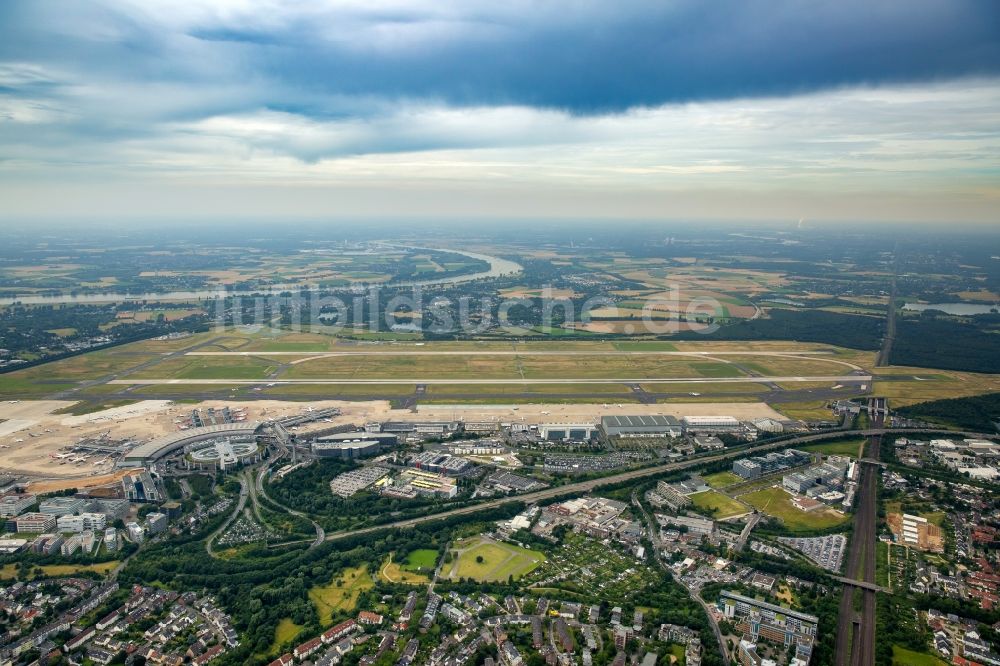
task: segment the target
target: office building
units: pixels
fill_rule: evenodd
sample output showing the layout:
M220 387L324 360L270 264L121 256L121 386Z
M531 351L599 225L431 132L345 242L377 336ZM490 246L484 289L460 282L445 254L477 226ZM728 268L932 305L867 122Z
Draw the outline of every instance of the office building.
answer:
M56 517L45 513L35 512L37 513L26 513L18 516L15 520L17 532L37 533L48 532L56 527Z
M129 540L136 544L140 544L144 541L145 535L145 529L136 522L130 522L126 524L126 530Z
M735 621L737 629L750 636L750 640L756 642L760 637L788 646L799 642L799 639L805 639L811 644L817 635L818 617L796 611L728 591L722 591L717 605L726 618Z
M150 534L157 534L167 530L168 520L167 515L162 513L154 512L147 515L147 526Z
M85 500L73 497L55 497L40 501L39 507L39 513L55 516L60 516L76 514L86 508L86 504Z
M104 533L104 539L105 547L109 553L117 550L119 545L118 534L117 529L113 528L107 528Z
M33 506L36 500L35 494L8 493L0 497L0 516L7 517L16 516Z

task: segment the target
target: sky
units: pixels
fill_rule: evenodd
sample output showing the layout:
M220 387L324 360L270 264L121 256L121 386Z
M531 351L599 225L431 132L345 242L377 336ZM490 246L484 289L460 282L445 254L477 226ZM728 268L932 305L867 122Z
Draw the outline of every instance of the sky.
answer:
M239 217L534 219L881 221L1000 224L1000 4L994 0L621 0L447 0L303 2L290 0L3 0L0 4L0 222L13 225L36 219L71 220Z

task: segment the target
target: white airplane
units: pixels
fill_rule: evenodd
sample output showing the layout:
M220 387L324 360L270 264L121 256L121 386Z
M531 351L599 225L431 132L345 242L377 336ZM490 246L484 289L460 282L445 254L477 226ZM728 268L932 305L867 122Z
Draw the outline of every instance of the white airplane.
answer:
M690 392L689 395L694 396L696 397L701 395L700 393L696 392Z

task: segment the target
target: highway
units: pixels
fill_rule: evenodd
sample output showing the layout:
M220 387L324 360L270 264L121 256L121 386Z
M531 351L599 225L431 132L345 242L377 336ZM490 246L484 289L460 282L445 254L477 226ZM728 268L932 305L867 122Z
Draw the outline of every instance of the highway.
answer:
M528 504L565 495L583 493L625 481L636 480L668 472L695 468L723 460L729 460L766 451L833 439L856 436L877 437L884 434L947 433L972 437L996 437L989 435L933 429L924 430L875 428L875 429L837 430L800 436L773 442L677 462L631 470L597 479L593 479L511 497L492 500L457 509L379 525L330 533L324 539L331 541L367 534L389 529L413 527L424 523L457 516L467 515L501 506L513 502L522 502ZM869 469L874 481L876 467L867 464L862 471Z
M875 363L876 367L883 367L889 365L889 360L896 333L897 307L896 301L898 294L897 280L899 272L899 253L898 246L894 249L893 274L891 279L889 300L887 312L885 337L883 339L883 343L877 355Z

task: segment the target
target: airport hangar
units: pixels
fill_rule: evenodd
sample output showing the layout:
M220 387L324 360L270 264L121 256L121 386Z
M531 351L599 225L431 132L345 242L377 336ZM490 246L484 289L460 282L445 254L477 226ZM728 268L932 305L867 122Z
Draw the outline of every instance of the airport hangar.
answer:
M251 422L220 424L185 430L160 437L138 446L127 452L117 463L117 467L133 467L146 466L191 444L206 440L230 437L237 438L249 438L257 434L263 424L255 421Z
M600 427L606 437L639 438L676 438L682 436L683 426L675 417L667 415L624 415L620 416L602 416Z

